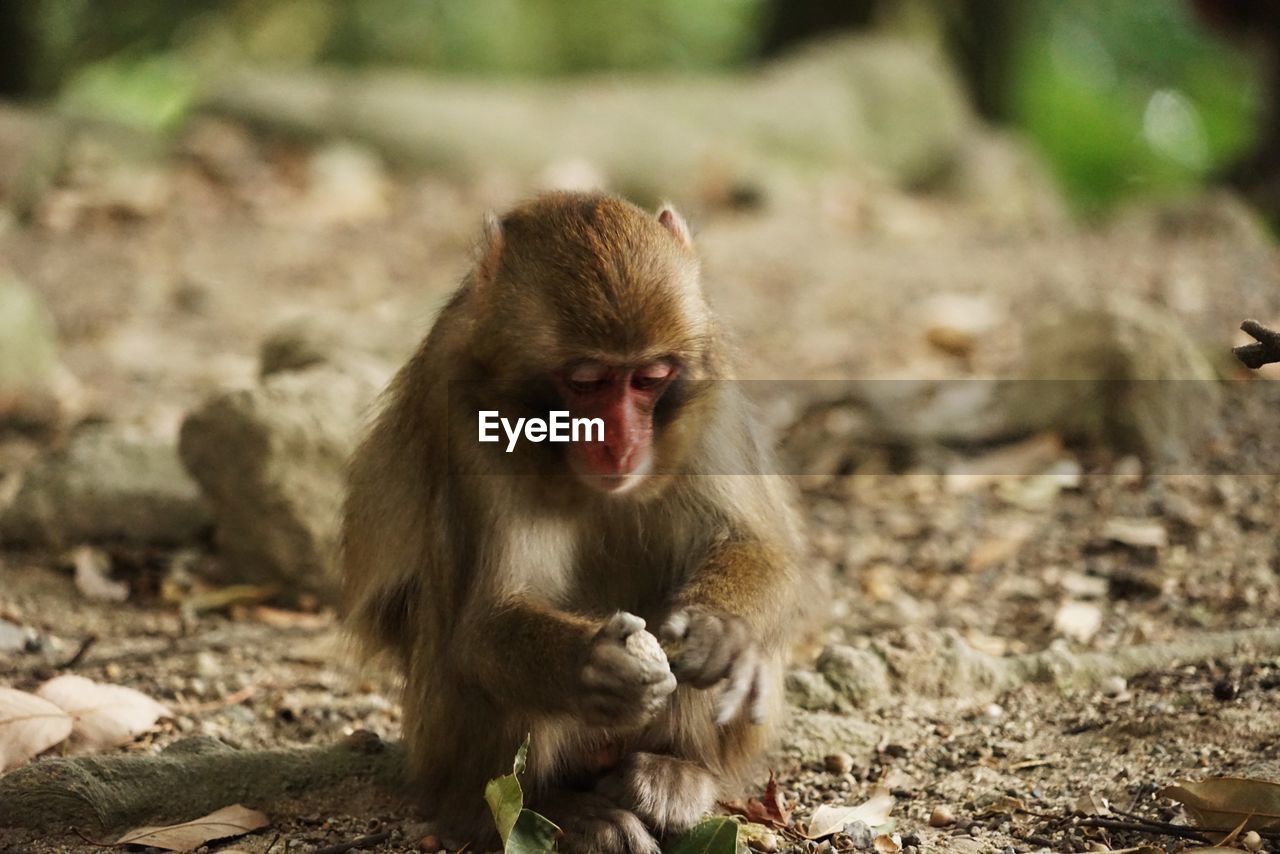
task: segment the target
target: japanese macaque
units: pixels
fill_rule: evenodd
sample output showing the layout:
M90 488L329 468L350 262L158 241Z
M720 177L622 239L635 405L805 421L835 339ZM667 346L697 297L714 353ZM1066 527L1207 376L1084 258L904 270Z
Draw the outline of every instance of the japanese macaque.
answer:
M343 532L345 601L351 627L367 650L388 654L403 674L404 738L425 809L452 838L491 842L493 823L482 795L487 779L509 772L516 749L528 735L527 801L562 827L561 850L652 852L663 837L687 830L723 796L736 796L754 772L781 706L782 668L799 588L795 523L785 482L764 474L769 464L750 411L731 377L726 347L700 287L698 263L685 221L669 206L654 215L609 196L563 193L540 197L487 224L477 262L414 356L391 384L375 422L353 459ZM604 434L587 432L576 442L478 442L477 413L496 412L506 419L545 417L555 410L602 421Z

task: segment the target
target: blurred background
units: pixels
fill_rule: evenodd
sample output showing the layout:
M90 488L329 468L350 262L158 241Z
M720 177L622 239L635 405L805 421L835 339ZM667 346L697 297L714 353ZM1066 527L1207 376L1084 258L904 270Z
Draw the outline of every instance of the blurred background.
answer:
M5 5L0 22L0 93L16 99L51 99L66 110L173 131L198 106L200 83L239 63L357 69L390 65L472 77L560 79L603 72L730 73L757 65L807 39L854 30L890 30L942 44L982 117L1020 129L1046 158L1078 211L1095 214L1130 196L1174 193L1220 177L1261 194L1274 212L1277 158L1275 109L1280 16L1269 4L1235 0L1163 0L1151 3L1108 4L1091 0L963 0L954 3L935 0L695 0L621 4L598 0L368 0L284 0L263 3L211 0L180 4L151 0L106 4L82 0L33 0Z
M855 775L833 773L799 726L782 779L804 812L823 800L851 801L891 769L909 772L899 827L936 851L951 831L928 824L932 803L977 804L990 791L1034 799L1053 850L1087 850L1051 817L1089 792L1136 804L1168 779L1211 766L1275 779L1276 659L1221 659L1117 684L1085 703L1056 693L978 696L947 654L1114 653L1145 642L1184 641L1280 621L1278 366L1250 373L1230 356L1245 317L1280 327L1280 3L1251 0L252 0L28 0L0 3L0 674L0 682L26 692L60 670L135 688L177 709L130 748L156 751L192 731L259 748L325 743L361 727L394 739L400 712L387 682L341 669L333 554L347 458L377 395L469 268L482 217L543 189L604 189L649 206L672 199L690 220L708 294L741 345L740 369L778 440L784 471L799 477L810 560L832 584L808 591L817 615L787 688L796 712L871 711L837 679L842 645L876 646L895 673L925 673L960 703L920 704L903 692L871 720L856 750L848 727L830 740L859 755ZM354 806L344 798L272 814L281 832L322 845L357 836L372 813L413 840L410 809ZM1000 816L972 822L973 850L1029 850Z

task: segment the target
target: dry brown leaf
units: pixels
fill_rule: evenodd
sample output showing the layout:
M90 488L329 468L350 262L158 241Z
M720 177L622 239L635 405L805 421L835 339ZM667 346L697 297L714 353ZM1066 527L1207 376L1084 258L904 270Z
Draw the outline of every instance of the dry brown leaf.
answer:
M141 827L127 832L117 840L116 845L134 845L154 847L172 851L189 851L211 841L245 834L267 826L268 820L263 813L236 804L218 810L206 816L187 822L165 826Z
M81 546L71 550L70 561L74 568L74 582L77 589L87 598L94 601L117 602L125 602L129 595L129 585L125 582L110 579L111 561L110 557L105 551L89 546Z
M876 788L868 800L857 806L839 806L826 804L819 806L810 819L806 838L815 840L824 838L840 831L849 823L861 821L871 829L886 823L896 802L893 796L884 788Z
M1088 793L1077 799L1072 806L1073 812L1086 816L1104 816L1112 814L1107 799L1094 793Z
M873 844L875 851L881 854L899 854L902 850L901 838L899 834L882 834L874 838Z
M182 600L181 607L190 613L200 613L221 610L235 605L254 604L262 602L279 593L279 585L271 584L258 585L248 584L236 584L223 587L199 590L193 592Z
M66 674L47 681L37 689L36 694L60 708L73 717L72 747L80 751L89 751L113 747L127 742L154 725L157 719L172 715L167 707L138 691L122 686L102 684L78 675Z
M776 828L784 828L788 826L793 808L786 803L785 794L780 791L775 775L771 770L769 780L761 798L751 798L744 804L739 801L724 802L720 805L731 814L744 817L750 822Z
M9 688L0 688L0 772L17 765L66 739L72 731L73 718L51 702L35 695Z
M321 629L333 625L336 617L332 611L328 610L315 613L277 608L265 605L258 605L251 610L251 615L254 620L275 628Z
M1169 798L1182 804L1194 823L1203 828L1226 832L1271 829L1280 827L1280 784L1263 780L1229 777L1218 777L1200 781L1181 780L1159 792L1159 796Z

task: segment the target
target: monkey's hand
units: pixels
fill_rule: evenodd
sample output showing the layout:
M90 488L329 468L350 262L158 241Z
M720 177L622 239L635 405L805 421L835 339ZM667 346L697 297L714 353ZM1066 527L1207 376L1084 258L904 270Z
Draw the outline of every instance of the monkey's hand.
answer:
M590 723L607 726L637 726L648 722L659 710L676 687L676 679L656 638L645 630L645 620L625 612L619 612L609 619L592 640L581 674L583 716Z
M745 705L754 724L764 719L768 687L763 666L763 657L746 621L721 610L700 606L687 606L672 613L659 631L677 681L699 688L707 688L722 682L726 683L716 705L717 724L723 725L734 719Z

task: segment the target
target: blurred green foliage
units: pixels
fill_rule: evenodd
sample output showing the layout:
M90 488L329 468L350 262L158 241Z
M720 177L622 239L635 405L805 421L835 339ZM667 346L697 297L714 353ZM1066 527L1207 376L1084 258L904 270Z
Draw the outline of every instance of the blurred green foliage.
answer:
M1099 2L1092 0L1036 2L1017 49L1011 83L1014 119L1043 150L1071 198L1086 213L1103 210L1128 195L1169 195L1194 186L1238 156L1251 140L1261 97L1256 64L1247 51L1218 39L1193 19L1187 2Z
M164 129L178 124L195 95L198 81L220 67L240 61L292 64L328 63L353 67L394 64L476 75L556 75L615 69L703 70L737 66L755 57L773 6L770 0L237 0L31 0L25 9L34 92L59 93L65 106ZM1250 52L1219 40L1193 19L1186 0L1008 0L1018 12L1007 95L1013 118L1042 149L1080 211L1100 212L1126 196L1175 193L1205 180L1249 145L1262 93ZM917 0L911 8L946 22L943 26L982 29L983 20L956 20L972 8L945 0Z

